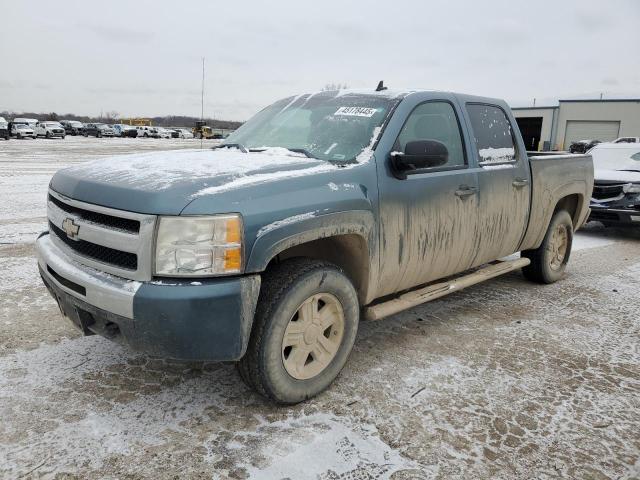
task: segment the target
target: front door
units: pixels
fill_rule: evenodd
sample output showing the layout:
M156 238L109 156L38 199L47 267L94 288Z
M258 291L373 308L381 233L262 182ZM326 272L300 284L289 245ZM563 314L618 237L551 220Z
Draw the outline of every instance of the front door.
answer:
M452 99L434 99L415 104L408 115L387 155L385 168L379 168L380 198L380 232L381 252L380 271L377 297L419 285L469 268L473 260L475 249L474 241L478 215L478 188L476 171L469 168L468 156L461 127L459 108ZM421 170L402 179L396 177L390 164L390 151L403 151L407 143L415 140L435 140L444 144L449 152L448 161L444 166Z

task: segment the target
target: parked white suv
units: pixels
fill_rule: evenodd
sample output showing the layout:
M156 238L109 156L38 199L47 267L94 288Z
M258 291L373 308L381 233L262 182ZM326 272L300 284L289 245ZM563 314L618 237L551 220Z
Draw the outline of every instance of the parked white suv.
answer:
M12 123L19 124L24 124L29 126L30 128L35 130L35 127L39 120L32 118L23 118L19 117L21 118L14 118L12 122Z
M137 126L136 128L138 131L138 137L151 138L159 138L159 135L156 129L157 128L146 126Z
M193 133L189 130L184 128L178 128L174 130L177 131L179 135L179 138L184 139L193 139L194 137Z
M158 138L165 138L169 139L172 138L171 132L168 130L164 128L160 127L156 127L156 130L158 134Z
M54 121L46 121L37 123L34 130L37 136L48 138L52 138L59 137L63 139L65 138L65 130L63 126L58 122Z
M20 123L11 123L11 130L10 134L15 137L19 139L26 138L31 138L35 139L36 135L33 129L29 125Z

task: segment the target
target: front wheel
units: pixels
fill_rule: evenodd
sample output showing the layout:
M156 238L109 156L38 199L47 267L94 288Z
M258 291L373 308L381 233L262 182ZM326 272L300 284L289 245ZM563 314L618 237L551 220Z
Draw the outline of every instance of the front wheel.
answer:
M523 273L526 278L537 283L549 284L557 281L562 278L569 260L573 239L573 225L572 218L566 210L559 210L553 216L543 241L539 248L534 250L528 250L521 252L521 256L531 260L531 264L523 268Z
M339 268L331 263L303 258L297 258L283 262L264 274L253 327L246 354L237 365L244 382L264 396L282 404L294 404L315 396L328 387L335 379L343 368L350 353L356 336L359 319L359 305L356 292L350 280Z

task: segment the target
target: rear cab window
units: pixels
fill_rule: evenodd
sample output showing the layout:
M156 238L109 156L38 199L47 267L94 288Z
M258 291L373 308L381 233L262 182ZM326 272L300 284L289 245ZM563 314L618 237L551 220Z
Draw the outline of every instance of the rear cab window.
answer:
M489 165L515 163L517 159L516 147L512 125L502 108L494 105L478 104L467 104L466 108L470 119L475 146L478 156L480 165Z

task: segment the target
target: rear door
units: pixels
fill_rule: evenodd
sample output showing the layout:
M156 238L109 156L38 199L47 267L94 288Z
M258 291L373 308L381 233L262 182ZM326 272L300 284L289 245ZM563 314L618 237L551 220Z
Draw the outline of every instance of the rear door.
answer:
M479 165L478 178L479 191L478 196L479 221L476 242L476 250L472 264L476 266L511 254L517 251L527 227L530 211L531 180L527 154L522 143L518 141L513 119L502 106L482 103L465 103L473 139L473 151Z
M375 151L384 153L385 157L378 160L381 255L378 296L399 291L467 269L473 261L475 249L475 234L478 216L478 188L476 172L469 161L468 138L464 130L460 108L453 97L446 94L416 94L401 103L385 133L385 146ZM405 144L417 140L435 140L444 144L449 152L448 161L444 166L419 170L403 179L394 174L390 154L394 151L404 152Z

